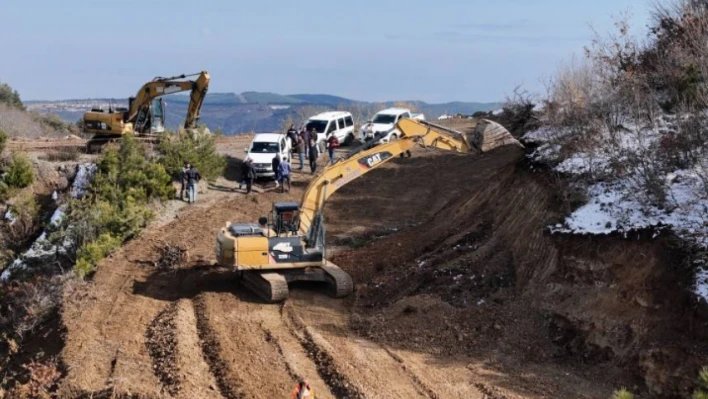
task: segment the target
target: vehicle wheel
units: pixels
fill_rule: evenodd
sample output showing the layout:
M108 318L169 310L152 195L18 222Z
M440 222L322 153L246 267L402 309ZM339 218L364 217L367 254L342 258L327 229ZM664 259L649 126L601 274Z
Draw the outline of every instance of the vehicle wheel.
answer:
M397 141L398 137L396 134L392 134L390 137L389 142Z
M354 135L350 133L345 139L344 141L344 145L346 146L350 146L354 140Z

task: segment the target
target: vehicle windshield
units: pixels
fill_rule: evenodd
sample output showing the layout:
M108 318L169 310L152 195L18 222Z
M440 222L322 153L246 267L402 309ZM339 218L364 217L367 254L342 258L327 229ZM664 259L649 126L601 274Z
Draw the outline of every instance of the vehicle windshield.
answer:
M313 127L317 133L324 133L327 125L328 121L320 120L309 120L306 125L306 129L309 133Z
M250 151L254 153L278 153L278 143L264 142L254 142Z
M391 124L395 122L396 117L395 115L385 114L377 114L373 119L372 123L379 124Z

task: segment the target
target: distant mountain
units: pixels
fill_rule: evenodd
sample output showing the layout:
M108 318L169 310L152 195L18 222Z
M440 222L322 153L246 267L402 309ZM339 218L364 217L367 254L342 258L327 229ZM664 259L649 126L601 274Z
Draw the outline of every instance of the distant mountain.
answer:
M208 93L202 106L200 123L207 126L212 130L220 130L228 134L256 131L261 132L282 130L287 120L298 125L308 117L320 112L337 109L351 110L357 123L363 123L378 110L396 104L406 103L416 111L424 113L427 119L433 119L444 114L472 114L479 111L489 111L501 107L500 103L455 102L432 104L420 101L363 102L326 94L303 94L281 95L276 93L258 92L251 92L240 93ZM54 101L25 101L28 109L41 113L49 113L58 115L67 122L76 122L91 108L127 107L127 99L81 99ZM180 93L164 97L166 108L166 123L168 128L176 129L183 123L189 101L189 95Z

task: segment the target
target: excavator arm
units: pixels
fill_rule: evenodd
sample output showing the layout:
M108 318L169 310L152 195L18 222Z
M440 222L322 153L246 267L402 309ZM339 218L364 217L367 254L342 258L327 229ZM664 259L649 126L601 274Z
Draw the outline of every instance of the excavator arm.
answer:
M206 71L203 71L198 74L186 75L182 75L166 78L158 77L142 86L136 95L131 101L129 110L127 114L126 122L136 122L141 112L147 113L153 100L161 96L186 91L191 91L190 101L184 127L187 128L193 128L199 117L200 110L209 85L210 77ZM198 76L197 80L181 80L192 76Z
M477 152L472 140L461 133L425 122L409 119L398 121L397 128L402 134L399 140L376 145L373 141L354 150L343 159L338 160L335 164L328 167L311 181L302 198L300 205L300 217L299 232L301 236L305 237L309 247L321 245L323 223L322 212L326 200L340 188L346 184L379 167L399 155L408 151L417 145L459 152Z

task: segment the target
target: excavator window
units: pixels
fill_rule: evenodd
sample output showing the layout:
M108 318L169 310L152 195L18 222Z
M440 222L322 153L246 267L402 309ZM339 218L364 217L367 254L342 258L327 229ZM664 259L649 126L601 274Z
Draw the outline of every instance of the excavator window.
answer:
M282 207L276 206L274 210L274 226L275 230L278 235L282 234L297 233L298 229L298 211L297 207L287 206ZM292 205L291 203L286 205Z

